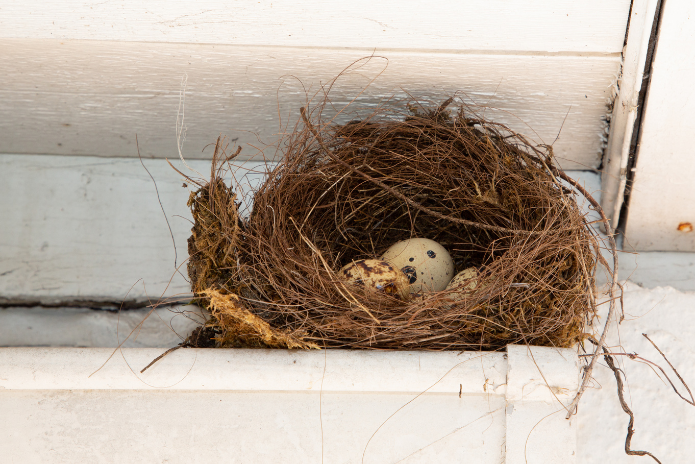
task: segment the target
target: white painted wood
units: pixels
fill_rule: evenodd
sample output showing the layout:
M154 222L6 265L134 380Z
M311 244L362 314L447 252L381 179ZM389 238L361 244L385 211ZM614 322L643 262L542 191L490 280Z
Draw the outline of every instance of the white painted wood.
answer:
M669 0L664 6L655 57L642 125L626 226L626 242L639 251L694 251L694 228L696 224L694 194L694 160L696 156L694 89L695 84L694 7L693 2L684 0ZM691 223L691 230L679 231L680 223Z
M280 132L297 121L300 106L351 63L367 55L363 50L292 48L114 42L0 39L0 69L4 70L0 98L0 153L30 153L124 157L137 157L134 135L138 135L143 157L177 157L176 124L182 77L188 75L184 116L187 129L183 152L190 159L211 157L212 148L201 151L221 133L243 145L242 159L261 156L257 149L276 141ZM538 143L553 143L562 127L560 136L554 145L555 154L566 169L592 169L599 166L605 127L605 107L620 66L619 56L556 56L468 54L392 51L378 54L390 59L377 58L357 66L338 80L329 94L338 108L358 97L353 108L338 119L344 122L371 112L375 105L390 97L387 107L402 106L409 93L423 101L439 103L457 91L466 103L488 106L485 115L535 139ZM366 92L359 94L373 78L377 78ZM264 156L275 155L270 147Z
M695 269L694 265L695 255L691 252L632 252L625 250L619 257L619 280L628 280L645 288L664 287L669 286L681 291L695 291Z
M555 463L576 464L576 451L577 419L573 417L567 421L564 416L570 399L566 404L541 402L523 402L507 405L506 410L506 459L505 464Z
M453 50L504 50L618 53L622 47L630 0L576 2L571 0L503 1L434 2L427 5L414 0L373 2L366 0L335 2L276 0L246 0L230 2L220 0L188 1L155 1L141 2L133 0L114 2L74 0L44 3L11 0L3 2L0 12L0 37L80 39L103 40L261 45L379 49L390 48Z
M154 300L164 293L168 297L179 295L185 300L190 289L185 279L174 271L174 251L168 229L160 208L152 181L138 159L59 156L0 155L0 198L12 198L0 204L0 299L52 303L76 300L104 300L118 303L124 299L143 299L148 295ZM191 217L186 204L190 189L182 187L182 178L162 160L143 160L157 182L160 197L174 234L179 266L187 256L186 240L190 237ZM263 175L252 172L261 169L257 163L247 163L237 173L242 198L261 181ZM580 180L590 192L600 193L598 174L577 171L569 173ZM202 173L210 172L209 161L189 161L192 167ZM187 172L180 162L174 161L175 166ZM180 269L186 275L185 265Z
M168 390L184 390L333 393L377 392L420 393L429 388L428 394L448 394L457 397L461 383L464 394L491 395L505 395L508 366L503 352L438 352L408 351L392 352L345 350L201 349L181 349L169 354L144 373L138 372L162 353L161 349L137 348L122 349L123 357L114 358L95 374L89 376L108 359L113 350L108 348L0 348L0 359L3 375L0 384L5 389L31 390L36 389L71 390L151 390L171 385Z
M68 347L110 347L114 348L118 346L138 348L170 348L180 343L197 327L206 320L206 314L194 306L159 307L151 313L151 309L125 310L119 312L96 309L69 307L20 307L0 308L0 346L25 347L29 346Z
M239 464L244 463L353 463L378 464L386 462L421 463L446 461L470 464L498 464L504 460L504 398L464 397L460 400L456 394L422 396L379 428L390 416L416 395L410 394L359 393L355 394L324 394L209 391L111 391L105 390L75 391L9 390L0 393L0 410L6 419L0 426L0 450L7 461L28 464L94 462L125 464L137 462L173 464L219 462Z
M579 387L580 368L577 353L573 350L509 345L507 349L508 361L506 401L506 464L550 463L554 462L572 464L576 462L576 417L565 420L565 413Z
M631 139L637 114L638 96L644 81L643 76L647 51L657 4L657 0L634 0L632 8L626 43L623 53L623 64L618 85L618 94L614 100L604 160L603 179L602 177L604 197L602 208L609 219L613 229L617 227L626 185L626 174Z
M619 261L618 272L619 281L623 282L628 281L645 288L665 287L671 287L680 291L694 291L695 285L695 256L693 252L663 252L637 251L631 248L630 244L620 234L617 238L617 244ZM597 288L608 292L611 282L611 276L600 268L596 278ZM605 245L601 253L611 266L613 262L608 242L605 241ZM606 235L600 232L600 236L606 239Z
M183 276L175 271L174 248L152 181L138 160L84 157L5 155L0 157L0 195L10 201L0 202L3 220L0 224L0 298L36 301L47 303L74 299L111 301L118 303L124 299L150 299L155 302L163 294L188 300L190 288ZM182 187L183 179L162 160L143 160L157 182L160 197L174 235L180 270L186 276L187 241L190 235L191 217L186 204L190 189ZM242 195L260 180L261 175L246 171L238 175ZM202 173L209 172L210 163L206 161L190 161L190 165ZM174 162L177 167L188 172L180 162ZM253 169L257 165L250 163L246 167Z
M550 464L572 463L576 445L574 423L547 421L535 427L550 408L562 409L558 403L507 396L507 383L528 382L538 386L543 374L554 379L545 388L560 392L561 402L573 398L563 390L577 388L577 357L574 350L531 347L531 353L542 372L528 358L526 347L509 347L508 353L452 352L406 352L250 350L181 350L171 353L143 374L135 373L162 351L150 349L124 349L93 374L112 355L110 349L0 349L0 409L7 420L0 422L0 450L7 459L21 458L26 463L67 460L90 462L108 457L109 462L153 461L188 462L219 460L238 462L427 462L498 463L542 462Z
M580 369L577 353L573 350L547 348L543 350L523 345L509 345L507 350L508 358L507 386L506 397L509 401L547 402L551 404L562 402L568 399L572 400L580 385L579 381ZM543 377L539 375L539 371L544 373Z
M640 355L660 363L659 355L640 334L646 331L666 353L690 386L694 385L693 341L694 337L694 292L678 292L672 288L642 288L629 282L625 287L626 319L621 326L621 337L612 328L609 343L616 350L637 351ZM636 415L634 447L652 451L664 462L691 462L694 452L694 417L692 407L678 399L667 386L642 364L623 361L619 360L628 376L632 407ZM631 464L636 458L624 455L623 446L627 417L618 404L615 391L615 382L610 371L600 365L595 372L597 386L586 393L578 413L573 420L577 421L577 461L581 463L611 462ZM125 393L120 397L106 393L102 396L81 394L77 410L84 411L83 420L97 426L104 414L88 413L90 407L95 411L104 411L106 403L119 403L123 412L110 411L111 421L133 425L134 394ZM178 418L167 417L163 424L164 430L151 439L166 441L166 436L176 427L185 427L185 423L199 417L194 407L177 409ZM544 429L561 414L549 409L550 416L539 423L529 434L528 448L533 450L537 446L550 449L558 443L543 439L547 433ZM0 407L4 413L16 412L15 418L28 425L26 402L32 394L26 392L14 393L15 409L6 410L0 392ZM199 391L189 397L198 399L198 405L220 404L220 396ZM517 402L505 415L505 424L508 429L514 420L526 417L517 413L527 407ZM653 256L656 263L678 253L644 253L639 256ZM30 449L23 442L28 435L22 435L18 446L30 456L42 452ZM149 396L147 400L151 403L168 402L168 407L178 403L167 398ZM74 394L55 392L51 395L59 401L69 401ZM117 374L121 369L111 363L123 363L118 357L106 366ZM487 370L490 379L501 379L500 370ZM536 404L535 411L540 412L553 406ZM50 415L55 412L47 406L38 413ZM101 364L108 354L100 358L96 355L95 365ZM147 357L134 359L142 364L150 361ZM480 370L471 374L475 382L481 374ZM491 391L496 395L501 393L503 385ZM154 414L147 417L150 424L158 418ZM150 448L141 448L140 453L150 452ZM542 372L548 376L549 370L545 367ZM597 323L603 324L603 313ZM0 321L1 330L7 321ZM217 451L218 447L211 444L210 448ZM134 370L142 365L134 363ZM471 427L460 433L471 432ZM126 436L134 432L125 430ZM45 364L52 364L50 357ZM421 367L429 366L421 361ZM241 406L234 410L239 414ZM477 427L480 421L471 425ZM84 379L87 374L77 377ZM1 389L5 394L14 395Z

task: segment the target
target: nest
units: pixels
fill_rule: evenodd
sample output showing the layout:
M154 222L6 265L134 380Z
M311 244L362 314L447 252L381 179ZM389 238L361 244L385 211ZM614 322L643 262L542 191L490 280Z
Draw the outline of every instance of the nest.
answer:
M501 125L487 121L463 104L451 111L452 98L436 108L407 109L401 114L384 110L346 124L323 122L321 105L309 112L302 108L302 119L279 147L283 159L268 168L266 182L253 193L253 208L248 218L240 217L237 194L223 180L237 152L228 157L222 142L218 138L209 182L201 182L189 201L195 222L189 242L189 277L198 302L210 308L214 317L207 323L217 346L265 346L295 348L325 347L367 349L497 350L514 343L568 347L586 338L583 329L595 314L593 295L595 266L599 250L595 233L577 204L578 187L554 164L552 147L536 145ZM395 242L415 237L433 239L445 247L454 260L455 273L474 266L479 272L474 288L453 302L451 290L420 294L409 300L342 282L337 271L353 260L377 258Z

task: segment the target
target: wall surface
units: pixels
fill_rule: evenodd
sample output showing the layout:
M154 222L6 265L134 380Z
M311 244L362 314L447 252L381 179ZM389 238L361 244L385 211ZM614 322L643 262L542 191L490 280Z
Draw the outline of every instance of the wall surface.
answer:
M435 3L426 8L416 0L375 2L356 0L349 3L307 1L300 4L291 0L259 1L241 0L232 4L218 0L207 0L196 2L155 0L145 3L134 0L111 2L68 0L59 4L37 5L17 0L9 0L3 6L0 23L3 36L10 37L252 45L273 45L309 47L397 48L439 50L512 50L585 53L589 52L612 53L621 48L630 2L621 0L577 2L544 0L532 3L522 0L475 1L458 3Z
M372 53L364 50L319 48L263 48L247 46L0 38L0 66L6 71L0 106L0 130L9 135L0 139L0 153L82 155L116 157L137 157L136 134L143 157L177 158L176 116L183 113L186 130L184 153L188 159L210 158L213 148L202 149L222 133L244 147L239 159L273 157L276 151L271 146L285 129L294 127L301 105L313 106L323 99L324 86L351 64ZM335 107L326 108L327 121L352 100L357 100L336 119L341 122L369 115L377 106L404 111L405 101L410 99L437 104L457 92L464 103L481 106L476 111L523 133L539 143L553 144L560 163L573 170L599 167L607 103L619 70L620 58L615 54L602 55L503 53L402 50L377 51L375 59L358 61L337 80L328 94ZM185 92L181 81L186 76Z

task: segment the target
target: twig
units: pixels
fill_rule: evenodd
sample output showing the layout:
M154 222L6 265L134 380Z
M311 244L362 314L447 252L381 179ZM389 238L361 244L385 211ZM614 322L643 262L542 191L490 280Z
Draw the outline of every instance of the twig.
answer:
M632 360L637 360L645 363L655 367L660 370L669 383L672 387L677 395L689 404L694 405L693 397L692 395L692 400L688 400L679 393L671 380L667 374L662 367L655 363L647 359L640 356L636 353L620 353L622 352L614 353L610 353L605 351L604 356L610 355L611 356L626 356ZM691 397L691 391L687 385L676 370L672 367L675 373L679 378L682 382L683 386L688 390ZM593 354L583 354L578 357L586 357L593 356ZM669 362L665 357L665 359L669 364Z
M688 386L684 380L680 375L664 354L650 338L644 333L642 335L650 342L657 351L661 354L663 358L668 364L672 369L688 392L691 400L687 399L679 393L674 385L661 367L660 369L663 373L678 396L688 403L693 406L695 405L694 398L691 391Z
M588 387L592 372L600 353L600 348L604 345L608 331L609 325L614 316L615 308L615 295L619 287L618 282L618 259L616 243L613 237L613 231L599 203L577 182L562 172L552 166L548 166L550 171L572 185L588 200L595 210L599 213L606 228L608 238L610 242L613 261L612 283L610 289L609 309L603 330L592 357L590 363L585 370L582 384L571 404L565 419L568 419L577 412L577 407L582 396Z
M651 453L647 451L637 450L631 450L630 448L631 440L635 431L633 430L634 418L634 414L627 404L623 395L623 382L621 376L621 370L614 365L614 360L607 349L603 346L601 348L604 352L604 358L607 364L614 374L617 384L617 391L622 408L627 415L629 415L629 423L627 429L627 434L625 442L625 452L627 455L648 456L652 457L656 462L661 464L661 461ZM596 344L598 348L600 348L600 344Z
M290 220L298 231L298 233L302 239L309 247L319 257L327 272L330 274L332 273L331 268L328 264L323 257L322 253L313 245L311 241L304 236L301 231L292 217L289 217ZM348 294L352 297L350 299L343 294L337 286L336 289L347 301L351 302L351 301L357 305L364 311L378 324L380 324L380 322L372 313L368 308L361 304L345 286L340 280L339 283Z
M446 100L439 106L435 112L436 115L438 115L445 111L448 106L454 101L454 97L451 97Z
M188 165L185 160L182 153L182 148L183 144L186 139L185 112L185 107L186 89L188 77L186 73L183 74L181 82L179 105L177 113L176 125L175 126L177 138L177 147L179 156L183 164L191 171L203 177L203 175Z
M151 362L144 368L139 372L143 373L158 361L170 353L176 350L185 346L185 345L186 344L182 343L170 349L169 349L162 354L160 355Z

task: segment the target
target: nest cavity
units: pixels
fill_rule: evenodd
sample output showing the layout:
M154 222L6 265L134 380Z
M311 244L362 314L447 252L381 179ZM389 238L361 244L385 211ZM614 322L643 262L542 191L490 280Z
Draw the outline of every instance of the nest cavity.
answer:
M189 277L198 301L214 310L209 323L218 346L335 347L369 349L496 350L515 343L568 347L584 338L583 329L596 312L592 294L598 247L594 231L577 204L578 193L554 163L551 147L536 145L501 125L487 121L462 104L453 111L451 99L438 107L404 111L403 115L384 110L346 124L324 123L319 107L308 113L303 107L300 122L279 146L281 161L267 165L266 181L253 193L253 207L247 219L240 216L235 190L223 182L235 154L227 158L222 142L217 142L210 181L201 182L189 201L195 223L189 243ZM456 273L472 267L479 271L474 288L453 301L451 290L421 294L412 299L368 291L340 280L338 270L355 259L377 258L395 242L415 237L433 239L446 248L453 258Z

